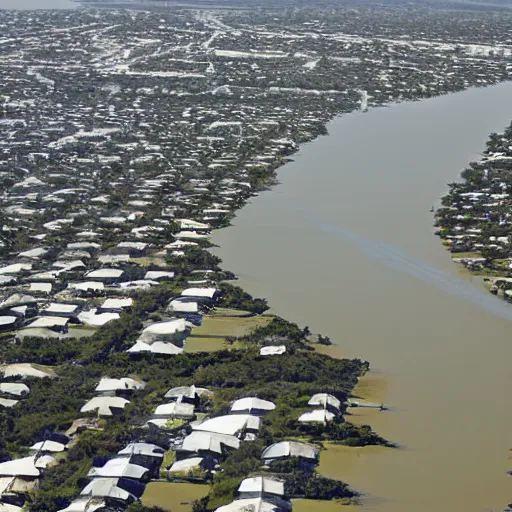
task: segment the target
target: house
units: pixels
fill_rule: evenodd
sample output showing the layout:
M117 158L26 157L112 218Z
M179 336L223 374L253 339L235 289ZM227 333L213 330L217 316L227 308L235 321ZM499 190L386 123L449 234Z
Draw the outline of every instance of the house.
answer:
M200 310L198 302L194 301L183 301L176 299L170 302L166 310L174 314L178 313L187 314L198 314Z
M134 379L126 377L114 379L107 377L103 377L95 389L96 392L103 393L113 393L118 392L139 390L144 389L145 383Z
M67 507L58 511L59 512L102 512L106 507L106 503L104 499L100 498L89 498L79 498L75 500Z
M301 423L321 423L325 424L332 421L336 418L335 414L325 409L316 409L316 410L304 413L297 419Z
M193 326L193 325L183 319L173 319L167 321L154 323L145 328L137 340L138 342L147 343L155 341L162 341L173 342L177 344L182 343L188 336Z
M239 414L233 415L220 416L202 421L203 422L191 424L194 431L200 431L234 436L243 434L247 432L251 433L256 433L260 429L261 421L259 417L246 414Z
M209 390L205 388L199 388L194 385L189 386L184 386L173 388L166 392L164 398L172 399L182 403L189 403L197 405L199 403L200 397L204 395L208 395L213 396L213 393Z
M68 289L77 291L78 292L103 292L105 288L104 283L100 282L92 281L87 281L85 282L71 282L67 284Z
M164 457L165 451L164 449L157 445L141 442L139 443L131 443L117 453L118 455L126 457L133 464L147 468L151 477L156 478L158 477L159 469Z
M67 448L66 444L56 441L48 440L36 443L30 447L31 452L44 453L59 453L64 452Z
M39 312L41 316L57 317L72 318L76 318L78 314L81 310L83 306L79 304L71 304L57 303L53 302Z
M60 268L62 272L70 272L75 271L78 269L85 269L86 265L80 260L65 260L63 261L57 261L52 264L52 267Z
M20 327L23 322L22 317L18 316L4 315L6 316L0 316L0 331L11 331L16 329Z
M276 405L272 402L264 400L254 397L248 397L237 400L232 404L231 409L231 414L248 414L258 416L262 416L267 413L275 409Z
M133 280L135 281L131 281L123 282L119 284L120 288L125 289L148 289L159 284L157 281L143 280Z
M3 373L5 378L12 377L34 377L36 378L55 377L56 373L52 370L48 369L44 370L36 368L29 363L17 363L15 364L8 365L3 368Z
M106 254L98 257L98 262L105 265L112 265L116 266L116 265L128 263L130 260L130 254Z
M11 295L0 303L0 311L4 311L9 312L13 308L24 306L30 306L36 310L37 310L37 299L31 295L27 295L16 293Z
M273 444L266 448L262 453L262 459L266 465L274 461L284 460L290 457L300 457L308 467L315 466L318 461L319 449L312 445L296 441L282 441Z
M264 476L255 476L257 477L247 478L242 481L238 489L239 499L262 498L265 497L277 497L281 498L285 495L284 481Z
M35 248L33 249L22 252L21 251L18 255L19 257L24 258L38 260L48 253L48 250L43 248Z
M133 298L107 298L103 303L97 310L102 313L104 312L119 313L130 308L133 304Z
M44 469L57 463L53 457L46 455L41 457L29 456L0 463L0 477L21 477L25 479L31 479L38 478Z
M43 316L36 319L30 324L25 328L36 329L42 329L46 328L57 332L61 332L66 333L68 330L68 325L71 319L67 317L59 316Z
M93 270L87 273L85 276L88 279L105 283L114 283L119 281L123 275L124 271L120 269L102 268L97 270Z
M30 392L30 388L26 385L22 383L1 382L0 385L0 393L22 397L28 395Z
M7 504L22 507L29 496L36 492L39 486L39 479L30 477L26 478L14 476L6 476L4 477L0 477L0 500L3 504Z
M120 458L115 458L108 461L101 467L93 467L88 473L88 477L95 478L99 477L108 478L128 478L136 480L143 480L150 475L148 475L149 470L148 468L131 463L129 458L122 457Z
M219 434L208 432L194 431L185 437L182 444L177 450L177 456L180 460L188 457L192 454L198 454L204 457L210 457L216 459L223 457L231 450L237 450L240 446L240 440L235 436Z
M147 271L144 277L145 280L153 280L158 282L163 281L169 281L173 279L175 275L175 273L171 271Z
M174 462L168 471L168 474L171 479L203 480L207 471L213 469L214 463L211 459L200 457L193 457L184 459Z
M67 245L67 249L70 250L81 250L90 251L92 252L101 248L101 245L97 243L93 242L76 242L72 243L68 243Z
M13 407L19 403L19 401L17 400L10 399L0 398L0 407L9 408Z
M333 412L339 412L341 407L341 402L337 398L330 394L326 393L318 393L313 395L308 402L308 405L319 406L324 408L333 410Z
M266 346L261 348L260 351L260 355L262 356L277 355L281 355L285 353L286 351L286 347L285 345L282 345L278 346Z
M87 496L97 498L109 498L115 501L125 503L130 503L140 498L144 492L145 488L145 485L135 480L126 478L94 478L80 493L81 496Z
M30 292L42 295L47 295L51 293L52 289L52 285L51 283L37 282L32 282L30 283L29 284L29 290Z
M88 412L97 411L98 416L113 416L113 415L121 412L129 402L129 401L121 397L111 396L102 396L98 397L94 397L81 408L80 412Z
M10 265L3 267L0 268L0 274L5 275L10 275L14 274L14 275L29 271L32 269L32 263L15 263Z
M261 498L250 498L248 499L244 499L236 500L229 504L216 509L216 512L245 512L249 511L266 512L290 512L292 509L291 503L281 499L282 503L274 503L268 500Z
M127 253L131 257L141 257L145 255L148 244L144 242L129 242L128 241L117 244L116 248L116 252L121 253Z
M195 298L206 299L212 301L216 300L220 294L220 291L215 288L187 288L181 292L181 297L191 297Z
M78 316L78 320L85 325L94 326L101 326L112 321L120 319L119 313L101 313L96 309L94 308L89 311L85 311L81 312Z
M127 352L132 353L148 352L156 354L165 355L174 355L183 353L184 349L180 347L178 347L172 343L161 342L157 342L152 343L148 343L136 342L132 347L127 350Z
M155 410L152 417L148 422L149 425L153 425L161 428L167 426L168 423L175 419L189 420L194 417L194 410L195 408L193 404L172 402L172 403L160 405Z

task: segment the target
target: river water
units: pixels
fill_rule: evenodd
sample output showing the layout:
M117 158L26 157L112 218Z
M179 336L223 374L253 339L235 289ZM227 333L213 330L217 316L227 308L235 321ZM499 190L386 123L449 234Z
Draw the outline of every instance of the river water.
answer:
M511 306L489 294L477 279L473 279L455 265L434 234L432 208L469 161L476 160L490 132L502 130L512 120L512 82L489 88L472 90L415 103L401 104L340 117L329 125L329 134L305 146L279 173L280 185L254 198L237 216L232 227L215 232L212 240L221 247L214 252L223 258L225 267L239 274L239 284L256 296L267 297L275 313L330 337L336 344L331 353L370 360L373 370L370 376L374 395L394 409L354 418L371 424L378 433L402 445L402 449L342 449L322 455L321 470L329 476L343 479L365 494L364 508L385 512L474 512L500 510L512 500L512 482L505 474L512 466L507 459L512 445L512 411L509 394L512 381Z

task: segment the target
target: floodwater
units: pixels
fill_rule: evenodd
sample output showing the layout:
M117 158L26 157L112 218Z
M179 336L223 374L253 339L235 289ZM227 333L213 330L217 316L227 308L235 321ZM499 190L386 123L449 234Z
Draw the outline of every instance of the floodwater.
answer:
M512 120L512 82L490 88L470 90L417 103L402 104L343 116L328 125L330 135L309 143L279 173L280 185L256 198L237 214L233 227L215 232L212 240L221 246L214 252L223 258L225 267L240 275L239 284L256 296L267 297L275 313L330 337L336 344L331 353L370 360L374 372L369 375L377 398L394 408L386 412L360 412L354 420L371 424L378 433L401 445L401 449L330 449L322 454L321 470L329 476L344 480L365 494L363 508L383 512L483 512L502 510L512 499L512 482L505 474L512 466L508 459L512 441L512 408L510 404L512 345L512 306L492 296L479 281L465 274L451 259L434 233L432 207L446 191L448 182L455 181L468 162L478 159L489 133L502 130Z

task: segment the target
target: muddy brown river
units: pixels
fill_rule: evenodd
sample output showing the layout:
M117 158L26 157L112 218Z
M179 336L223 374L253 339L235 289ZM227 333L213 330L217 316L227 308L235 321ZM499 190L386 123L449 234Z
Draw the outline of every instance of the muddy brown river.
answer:
M489 294L478 279L472 278L455 265L434 235L432 207L447 190L447 183L456 180L468 161L477 160L489 133L501 130L512 120L512 83L485 89L476 89L416 103L403 104L344 116L329 124L329 135L306 145L279 173L280 185L258 196L239 213L233 226L213 234L225 267L239 274L239 284L256 296L268 297L274 312L332 338L336 345L331 354L368 359L373 369L360 392L392 406L392 411L359 413L353 420L371 424L376 431L402 446L399 450L335 448L322 453L321 469L326 475L344 480L364 494L363 508L383 512L468 512L499 511L512 500L512 481L507 477L509 450L512 446L512 409L509 395L512 382L512 306Z

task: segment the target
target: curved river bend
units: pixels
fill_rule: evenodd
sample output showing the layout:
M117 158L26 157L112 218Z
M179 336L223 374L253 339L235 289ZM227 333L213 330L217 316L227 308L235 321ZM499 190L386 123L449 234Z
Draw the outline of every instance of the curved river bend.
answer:
M374 397L394 407L394 411L368 413L354 420L370 423L378 433L402 445L403 449L345 449L323 453L321 468L325 474L345 480L366 495L363 508L385 512L478 512L500 510L512 499L512 486L506 476L508 451L512 446L512 409L510 405L512 342L510 335L512 307L490 295L479 283L461 272L433 234L431 208L447 190L446 182L455 181L467 163L478 158L490 132L502 130L512 120L511 82L490 88L473 90L416 103L403 104L344 116L329 124L329 134L303 147L293 162L279 169L280 185L258 196L237 215L234 226L214 233L213 241L221 246L214 252L223 258L225 266L240 276L239 284L254 295L267 297L275 312L330 337L336 344L331 353L370 360L373 370L368 380Z

